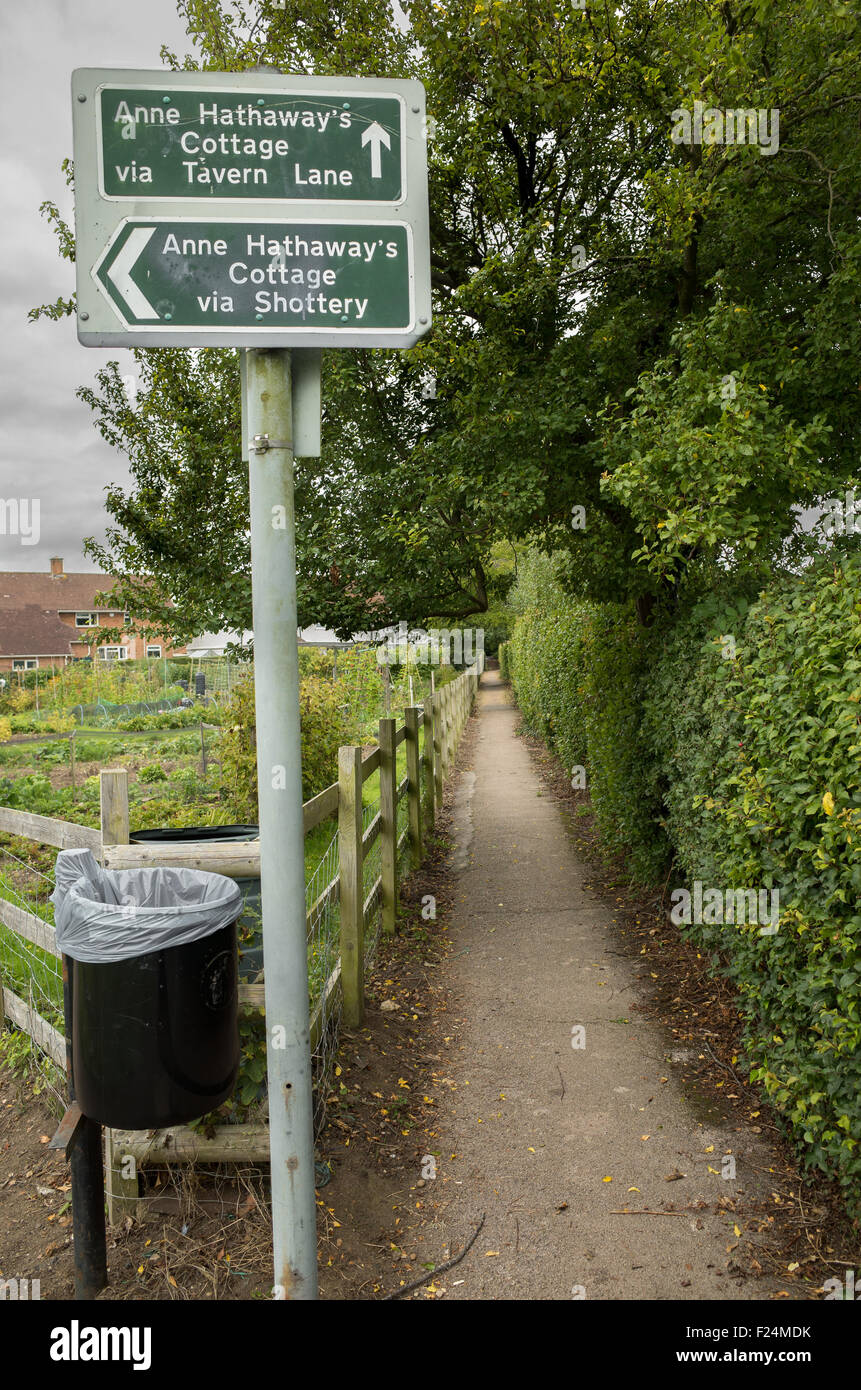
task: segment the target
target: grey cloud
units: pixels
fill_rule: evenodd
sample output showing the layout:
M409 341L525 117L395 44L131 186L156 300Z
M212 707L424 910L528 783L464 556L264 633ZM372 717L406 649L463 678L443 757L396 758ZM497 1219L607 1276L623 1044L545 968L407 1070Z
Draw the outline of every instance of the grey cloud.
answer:
M91 412L74 394L110 359L131 363L130 355L117 350L83 349L77 342L73 321L27 323L27 312L35 305L72 295L75 270L59 258L53 232L39 214L39 203L50 198L71 221L72 203L59 165L72 151L70 81L74 67L160 67L159 50L163 43L184 54L189 45L171 0L37 0L29 5L4 7L4 41L0 54L0 88L4 111L4 146L0 163L0 186L4 191L4 215L0 223L0 498L25 496L41 498L41 543L22 547L15 538L0 536L0 568L47 569L50 555L63 555L68 569L92 568L81 549L85 535L103 536L107 518L103 508L104 486L127 479L126 462L97 435Z

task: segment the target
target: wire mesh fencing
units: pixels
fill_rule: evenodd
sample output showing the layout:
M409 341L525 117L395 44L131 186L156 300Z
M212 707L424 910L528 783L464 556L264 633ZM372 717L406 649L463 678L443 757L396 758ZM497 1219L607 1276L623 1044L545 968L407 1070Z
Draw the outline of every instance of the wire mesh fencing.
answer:
M306 908L308 928L309 994L311 1015L315 1134L319 1133L325 1118L325 1107L332 1076L341 1018L341 996L337 984L337 971L340 955L338 891L339 881L339 837L336 829L319 863L306 883Z
M63 989L61 960L0 922L0 987L11 992L25 1007L59 1033L63 1033ZM5 839L0 845L0 898L53 926L53 906L49 899L54 889L54 874L45 861L56 857L56 852L34 847L34 858L41 860L43 867L13 850ZM60 1114L65 1104L65 1077L50 1054L41 1045L38 1036L31 1039L32 1045L27 1061L30 1068L37 1076L37 1089L49 1096L52 1109Z

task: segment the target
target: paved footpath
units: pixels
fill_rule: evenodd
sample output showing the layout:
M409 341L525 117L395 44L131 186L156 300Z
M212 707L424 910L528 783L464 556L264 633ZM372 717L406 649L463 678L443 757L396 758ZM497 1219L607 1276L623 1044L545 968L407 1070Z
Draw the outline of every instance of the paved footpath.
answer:
M733 1213L714 1209L720 1198L768 1197L769 1150L759 1138L716 1122L681 1091L671 1036L636 1012L636 963L620 955L611 910L584 886L588 872L567 836L563 810L543 785L527 749L514 732L520 718L497 674L491 670L482 680L472 747L455 779L453 868L456 876L449 979L453 992L459 1049L448 1063L449 1085L439 1086L441 1160L438 1178L426 1186L435 1221L424 1230L438 1260L449 1243L457 1254L484 1211L486 1226L464 1262L437 1280L451 1299L763 1299L780 1286L770 1281L732 1278ZM732 1152L737 1164L736 1181L720 1177L722 1155ZM620 1208L661 1212L672 1204L675 1215L614 1215ZM572 1048L572 1027L585 1027L585 1048Z

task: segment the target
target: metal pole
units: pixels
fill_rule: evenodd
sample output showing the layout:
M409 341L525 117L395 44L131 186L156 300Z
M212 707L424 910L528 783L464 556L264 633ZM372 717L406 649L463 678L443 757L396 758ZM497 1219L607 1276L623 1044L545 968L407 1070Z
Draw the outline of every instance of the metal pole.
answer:
M311 1300L317 1298L317 1256L312 1091L306 930L293 481L291 361L289 349L247 349L247 378L255 688L261 863L275 1298Z

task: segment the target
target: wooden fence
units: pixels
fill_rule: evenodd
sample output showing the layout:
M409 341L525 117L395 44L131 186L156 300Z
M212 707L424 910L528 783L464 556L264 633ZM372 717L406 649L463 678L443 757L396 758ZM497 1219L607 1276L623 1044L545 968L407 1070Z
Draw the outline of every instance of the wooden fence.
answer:
M339 749L339 780L304 805L304 834L336 815L338 824L338 871L308 909L308 928L327 904L339 903L340 925L339 957L311 1010L311 1045L314 1052L339 1005L347 1026L359 1026L364 1016L365 946L367 931L379 905L383 935L394 934L397 919L399 854L408 841L412 865L422 858L424 839L441 808L444 783L473 703L482 665L472 667L417 706L406 709L401 727L393 717L379 720L379 745L368 753L353 745ZM128 772L119 768L100 772L100 830L0 806L0 831L61 849L89 848L108 869L129 869L157 865L196 868L237 878L260 876L260 842L159 844L129 844ZM114 1222L136 1213L139 1199L137 1173L139 1164L196 1160L200 1162L267 1161L269 1156L268 1126L264 1124L218 1125L205 1136L184 1125L145 1133L105 1129L106 1179L109 1219ZM4 1014L62 1070L68 1067L64 1035L0 980L0 1025ZM0 897L0 924L48 954L59 958L54 928L37 916ZM380 775L380 809L364 829L362 787L377 770ZM264 985L242 983L239 988L240 1006L264 1007ZM380 839L380 872L366 892L364 869L369 850ZM398 747L406 743L406 776L397 780ZM398 834L398 807L407 798L407 826Z

